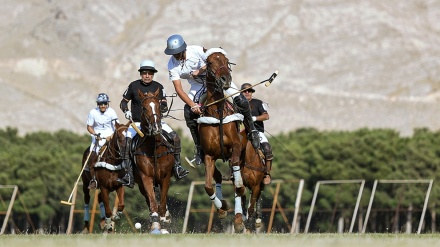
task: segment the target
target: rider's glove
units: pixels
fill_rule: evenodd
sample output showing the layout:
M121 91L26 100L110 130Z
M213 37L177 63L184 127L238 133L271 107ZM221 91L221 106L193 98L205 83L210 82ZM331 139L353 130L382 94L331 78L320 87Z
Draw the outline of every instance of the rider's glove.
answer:
M129 110L125 112L125 118L129 120L133 117L132 116L131 110L130 112Z

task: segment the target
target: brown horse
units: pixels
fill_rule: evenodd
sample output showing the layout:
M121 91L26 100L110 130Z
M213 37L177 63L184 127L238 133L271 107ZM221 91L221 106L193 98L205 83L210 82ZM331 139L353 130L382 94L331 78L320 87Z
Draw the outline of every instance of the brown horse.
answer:
M125 144L126 142L124 133L128 130L128 124L126 125L120 124L116 122L115 125L116 128L113 134L101 148L99 154L97 161L94 165L95 174L98 187L100 190L100 196L105 208L105 220L104 231L112 232L112 222L120 219L123 210L125 206L124 201L124 196L125 192L124 187L116 180L124 176L125 172L122 168L121 164L123 159L120 151L125 148ZM116 214L112 216L112 210L109 201L109 195L111 191L116 191L118 199L118 205Z
M264 185L263 181L265 174L267 170L267 166L264 163L264 155L260 149L257 150L253 148L252 144L246 138L246 134L243 130L241 133L243 142L242 143L246 148L242 151L241 168L241 172L244 184L248 188L250 192L250 197L247 210L245 206L246 202L246 196L244 193L242 197L241 196L243 209L247 217L245 224L247 230L251 232L255 232L256 228L260 227L261 221L261 205L260 210L256 210L256 206L259 202L260 197L265 185ZM241 229L236 227L236 232Z
M134 154L134 159L137 169L134 169L135 180L139 187L140 192L145 198L150 211L151 233L155 234L162 233L170 233L166 230L170 224L170 219L166 216L170 213L167 210L167 199L174 161L173 148L162 135L162 124L161 119L159 89L154 93L142 93L139 89L138 93L142 102L141 129L145 137L139 137ZM155 190L159 189L160 200L159 205L156 199Z
M224 161L229 160L234 174L234 183L236 198L240 198L244 193L243 181L241 177L240 168L240 160L241 152L244 147L242 143L243 139L239 131L239 124L243 119L242 115L236 114L230 102L226 100L221 100L225 98L224 90L230 88L232 80L230 64L222 49L215 48L212 50L208 50L206 62L207 66L206 87L207 91L203 109L203 117L198 118L200 138L200 143L204 154L205 174L205 190L217 209L219 218L223 218L227 215L228 206L221 194L221 186L222 178L221 174L215 165L216 160L222 158ZM241 212L237 212L235 218L234 223L237 228L244 228L241 217ZM212 179L216 180L216 189L215 194L212 184Z

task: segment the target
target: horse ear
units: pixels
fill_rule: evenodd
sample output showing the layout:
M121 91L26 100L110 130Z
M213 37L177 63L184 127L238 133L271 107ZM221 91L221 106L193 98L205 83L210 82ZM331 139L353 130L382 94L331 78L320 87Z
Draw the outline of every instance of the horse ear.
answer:
M155 98L156 97L159 95L160 89L159 87L154 94Z
M138 88L138 93L141 99L145 98L144 97L144 93L139 89Z

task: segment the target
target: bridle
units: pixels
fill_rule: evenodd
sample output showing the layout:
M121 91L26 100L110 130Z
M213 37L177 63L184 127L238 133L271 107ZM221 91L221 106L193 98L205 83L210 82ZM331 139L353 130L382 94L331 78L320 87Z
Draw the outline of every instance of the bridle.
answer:
M215 91L223 93L223 86L227 81L228 80L227 76L231 77L230 73L232 72L231 65L235 65L234 63L230 63L227 59L226 63L221 66L214 71L211 67L212 63L213 62L208 62L209 58L208 56L207 63L207 78L206 83L210 83L214 82L215 87ZM214 78L213 82L209 80L210 77Z
M142 104L141 122L141 124L143 119L147 125L142 127L142 132L149 136L152 136L157 134L160 133L161 127L160 122L161 116L160 109L157 113L156 110L157 108L151 111L154 113L150 115L147 114L148 110L147 107L144 106L144 102L149 99L157 99L157 103L158 105L160 100L158 97L154 96L146 96L146 97L142 99L141 106ZM155 134L154 127L155 123L157 126L158 133L157 131ZM151 117L152 118L159 120L155 122L150 121ZM152 108L150 104L150 108L153 109L153 106ZM156 123L160 123L158 124L157 125Z

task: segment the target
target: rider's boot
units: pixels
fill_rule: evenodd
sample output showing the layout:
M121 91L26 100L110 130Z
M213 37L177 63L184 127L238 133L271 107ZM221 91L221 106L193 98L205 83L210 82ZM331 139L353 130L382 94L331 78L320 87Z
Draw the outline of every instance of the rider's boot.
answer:
M263 152L265 156L266 171L265 176L263 180L263 183L266 184L266 185L271 183L271 177L270 172L272 167L272 163L273 157L271 146L268 142L262 142L261 145Z
M180 138L176 132L174 131L173 131L170 133L169 134L172 139L174 143L174 160L175 158L174 164L173 171L175 178L177 181L183 178L188 175L189 171L183 168L180 164L181 163L180 161L181 143Z
M244 117L244 118L243 122L248 134L248 138L251 142L251 143L254 148L254 149L258 149L260 145L260 141L259 134L254 125L252 118L250 107L248 100L243 96L245 95L240 94L233 99L234 103L238 108L238 110Z
M197 125L191 126L188 125L192 137L195 145L195 161L196 165L200 166L203 162L203 152L200 145L199 140L198 126Z
M121 183L124 186L128 186L126 187L133 188L134 186L134 182L133 169L131 160L130 155L130 148L132 140L132 139L127 137L126 140L126 144L121 153L121 155L123 159L122 167L124 168L126 173L122 179L121 178L117 178L117 182Z

